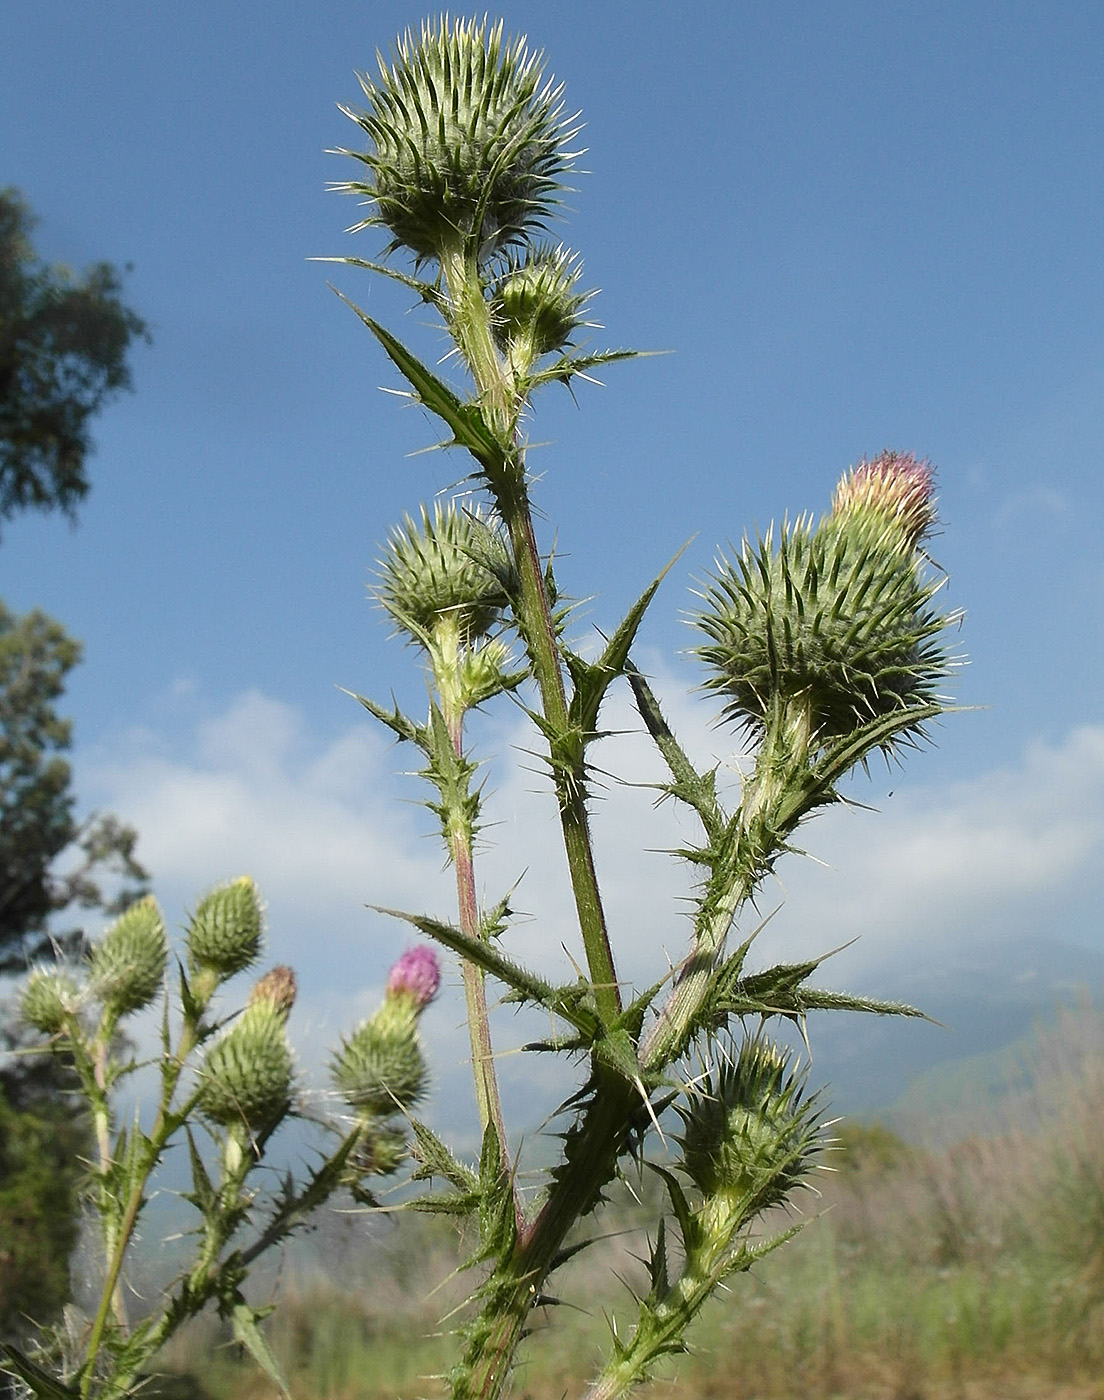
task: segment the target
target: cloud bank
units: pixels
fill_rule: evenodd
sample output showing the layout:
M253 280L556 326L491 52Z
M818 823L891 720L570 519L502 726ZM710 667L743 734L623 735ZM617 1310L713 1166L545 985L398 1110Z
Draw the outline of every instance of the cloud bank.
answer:
M81 765L80 788L139 828L141 857L154 873L156 890L174 924L210 885L244 872L255 876L268 904L270 958L294 964L303 990L297 1016L307 1063L317 1069L339 1032L374 1008L390 963L410 940L404 926L366 907L384 906L451 917L452 883L415 779L400 776L414 757L359 720L326 744L312 738L301 714L279 700L250 691L188 729L171 752L152 732L122 734ZM1104 725L1085 725L1053 744L1035 743L1016 763L972 781L938 786L909 785L907 774L879 813L844 805L819 816L803 830L804 847L817 859L790 858L761 899L759 916L774 913L755 948L758 961L811 956L859 940L825 970L827 982L861 981L864 968L888 961L923 963L942 945L1042 930L1084 943L1095 940L1091 912L1104 892ZM668 801L657 806L653 785L665 775L626 699L613 701L604 720L613 734L596 749L596 764L624 781L605 783L594 805L595 838L612 939L623 975L638 986L656 979L685 951L691 873L665 852L697 835ZM571 958L580 958L549 787L525 724L514 709L480 727L479 748L506 754L489 772L487 809L477 872L490 902L517 885L512 904L524 915L507 937L511 950L548 974L571 977ZM662 673L656 683L675 728L700 766L717 760L735 789L738 763L721 755L727 736L709 726L710 707L688 700L678 679ZM456 971L426 1025L440 1071L440 1094L461 1093L467 1042ZM531 1101L539 1075L554 1093L557 1077L545 1057L505 1057L503 1076ZM505 1011L499 1044L509 1048L541 1031Z

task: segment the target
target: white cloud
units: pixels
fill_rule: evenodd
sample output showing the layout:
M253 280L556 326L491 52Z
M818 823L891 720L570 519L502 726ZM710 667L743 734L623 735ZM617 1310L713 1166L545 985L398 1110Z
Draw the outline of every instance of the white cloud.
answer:
M174 921L211 883L246 871L256 878L269 904L270 956L296 965L303 990L297 1020L307 1062L319 1067L324 1047L375 1005L390 961L410 940L403 926L365 909L367 903L449 916L452 886L413 779L397 780L394 773L412 760L373 729L366 718L326 745L314 742L294 708L250 692L194 729L183 756L170 756L148 733L125 736L85 764L80 786L140 829L140 856L155 873L155 887ZM838 962L843 977L896 952L1042 917L1064 889L1099 884L1104 830L1104 726L1085 726L1055 745L1035 744L1016 765L963 784L900 788L881 813L840 808L820 816L802 833L805 846L825 864L793 858L780 866L781 881L764 893L760 913L784 905L759 940L758 959L807 957L862 935L862 943ZM608 784L594 808L595 836L612 940L623 975L638 985L656 979L685 950L690 873L663 852L697 835L689 821L644 785L662 780L664 770L643 734L623 732L600 745L595 759L632 785ZM549 787L515 710L505 723L481 726L481 748L497 736L507 756L491 773L478 877L492 900L522 877L513 903L529 915L508 937L512 952L554 976L573 975L565 950L580 958ZM458 976L451 975L447 994L427 1023L445 1099L461 1095L466 1043ZM657 680L672 722L701 767L713 761L727 737L709 726L710 706L687 699L680 681L664 673ZM553 1093L556 1081L546 1057L504 1058L503 1073L520 1096L539 1074ZM507 1047L541 1032L506 1010L497 1043ZM610 729L630 731L635 725L627 700L618 697L604 718Z

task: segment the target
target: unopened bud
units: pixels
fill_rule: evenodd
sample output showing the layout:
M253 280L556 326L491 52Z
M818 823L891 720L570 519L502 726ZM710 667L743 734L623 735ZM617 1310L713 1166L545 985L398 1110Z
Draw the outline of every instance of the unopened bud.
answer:
M95 994L109 1010L119 1015L138 1010L153 1000L162 985L168 952L168 944L162 916L155 899L148 895L128 909L91 950L91 984Z
M934 472L931 464L912 455L887 450L872 460L863 459L842 478L835 491L832 513L837 520L847 517L866 517L899 530L905 541L914 549L930 532L936 520L934 501Z
M285 1032L286 1015L267 997L248 1005L238 1020L215 1044L208 1054L202 1071L203 1083L200 1106L208 1118L224 1126L243 1124L253 1133L270 1130L288 1112L293 1078L293 1063Z
M274 967L257 981L250 993L249 1002L250 1006L266 1003L270 1005L286 1020L294 1004L297 992L297 983L295 973L290 966L279 964Z
M331 1065L334 1083L348 1105L363 1113L384 1115L398 1109L411 1107L423 1094L426 1078L426 1067L415 1027L415 1005L407 991L389 997L374 1017L361 1025L341 1046Z
M46 1034L53 1035L63 1029L67 1016L76 1009L79 992L76 982L65 973L52 969L41 968L32 973L22 992L20 1006L23 1019L34 1028Z
M210 893L200 904L189 922L187 943L194 969L211 970L221 979L226 979L250 966L259 956L262 939L262 912L259 894L252 878L242 877Z

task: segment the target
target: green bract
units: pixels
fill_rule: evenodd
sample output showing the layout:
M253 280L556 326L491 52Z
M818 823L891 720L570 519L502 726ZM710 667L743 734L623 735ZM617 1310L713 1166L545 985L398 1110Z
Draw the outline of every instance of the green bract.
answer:
M379 582L373 593L400 628L423 646L432 639L440 622L454 628L462 644L471 644L497 624L507 600L499 575L510 567L502 539L476 510L462 511L451 503L445 507L435 504L432 514L422 505L420 524L407 515L403 525L392 530L384 557L380 561Z
M285 1033L286 1014L267 996L247 1007L232 1028L213 1046L206 1059L202 1073L201 1108L208 1118L224 1126L243 1124L253 1133L270 1130L289 1110L294 1066Z
M950 655L935 639L955 618L937 612L931 603L941 584L924 578L917 555L903 535L866 513L829 517L815 531L808 520L781 526L776 545L773 530L753 546L746 538L736 561L722 560L693 622L710 640L696 649L712 673L705 684L731 698L725 713L760 731L775 699L807 708L810 732L821 742L850 734L865 723L896 710L935 702L937 683L950 672Z
M167 938L161 914L154 897L148 896L128 909L92 949L90 963L91 985L95 994L112 1013L121 1015L143 1008L156 996L161 987L168 953Z
M187 945L194 969L212 969L222 979L248 968L260 954L263 928L261 904L257 888L250 877L241 877L231 883L215 890L202 901L189 922L187 933Z
M806 1174L820 1137L816 1103L803 1097L804 1078L790 1071L786 1055L771 1043L756 1038L743 1043L737 1056L701 1082L691 1108L680 1110L685 1126L682 1140L685 1171L706 1198L719 1200L745 1217L783 1201Z
M374 148L365 153L343 150L369 167L371 181L341 183L335 188L368 196L376 210L356 227L382 223L393 235L392 248L406 246L420 262L462 250L484 258L531 235L550 215L574 155L565 149L579 129L563 118L562 87L544 79L542 54L529 52L524 37L503 39L502 22L452 21L423 22L417 39L409 28L398 42L391 66L379 57L380 79L359 78L370 107L364 113L342 107L370 138Z
M331 1065L332 1079L344 1099L356 1110L386 1115L400 1107L409 1108L421 1095L425 1087L426 1067L417 1036L415 1011L395 999L389 999L375 1016L361 1025L342 1045Z
M66 1017L75 1009L80 992L75 981L64 973L51 969L35 970L22 991L20 1007L23 1018L29 1025L46 1034L53 1035L63 1029Z

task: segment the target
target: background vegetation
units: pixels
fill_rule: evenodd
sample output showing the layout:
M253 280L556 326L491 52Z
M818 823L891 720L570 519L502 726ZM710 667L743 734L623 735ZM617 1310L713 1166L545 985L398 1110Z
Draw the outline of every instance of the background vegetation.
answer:
M1038 1032L1031 1048L1032 1082L998 1109L979 1101L975 1111L980 1130L939 1153L911 1145L883 1124L840 1124L837 1148L802 1236L754 1270L752 1287L714 1301L691 1334L693 1354L652 1388L667 1395L731 1400L862 1397L872 1400L1014 1399L1085 1400L1104 1392L1104 1017L1085 1008L1063 1012L1054 1028ZM447 1314L466 1295L468 1278L451 1274L461 1250L441 1222L405 1215L367 1223L355 1215L331 1219L316 1254L331 1261L329 1272L301 1258L278 1283L269 1333L299 1400L371 1400L444 1394L433 1374L448 1364ZM586 1311L560 1309L554 1332L538 1320L523 1355L516 1393L544 1400L578 1393L593 1372L609 1320L632 1311L625 1285L607 1293L610 1265L629 1288L642 1286L644 1244L631 1198L624 1193L607 1208L602 1226L610 1238L584 1254L567 1292L587 1298ZM274 1392L248 1363L239 1363L206 1318L176 1345L168 1361L193 1378L173 1377L164 1395L222 1400L260 1400ZM373 1251L352 1247L368 1227L382 1232ZM348 1264L341 1254L343 1230L349 1245Z

